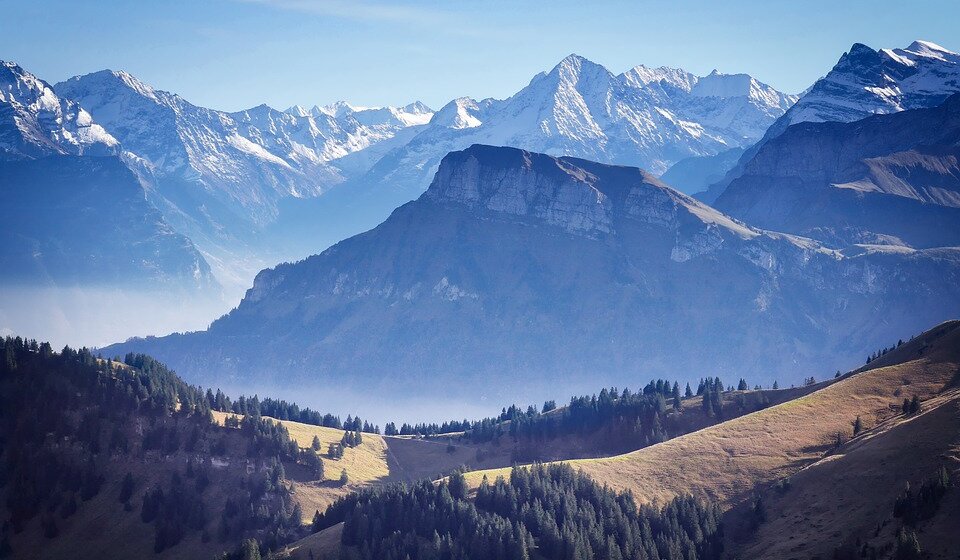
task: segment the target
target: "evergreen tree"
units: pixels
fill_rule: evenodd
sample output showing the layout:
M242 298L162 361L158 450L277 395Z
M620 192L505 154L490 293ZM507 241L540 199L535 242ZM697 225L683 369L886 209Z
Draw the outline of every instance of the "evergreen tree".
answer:
M261 556L258 543L255 539L248 539L243 542L241 553L241 560L261 560Z
M316 435L314 435L311 446L312 451L320 451L321 447L321 443L319 437Z
M853 423L853 436L856 437L862 431L863 427L860 415L858 415Z
M131 473L127 472L122 482L121 486L121 490L118 498L120 503L125 503L129 500L132 495L134 488L134 480Z
M895 560L918 560L922 557L922 553L920 545L916 535L913 531L902 528L898 531L895 553L894 556Z

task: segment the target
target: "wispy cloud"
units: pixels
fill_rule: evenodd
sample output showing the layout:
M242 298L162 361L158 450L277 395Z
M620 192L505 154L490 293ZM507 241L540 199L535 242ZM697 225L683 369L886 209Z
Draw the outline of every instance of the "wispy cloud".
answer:
M378 21L431 26L445 26L456 22L455 14L401 3L386 4L354 0L350 1L334 0L239 0L248 3L254 3L279 9L332 17L363 21Z

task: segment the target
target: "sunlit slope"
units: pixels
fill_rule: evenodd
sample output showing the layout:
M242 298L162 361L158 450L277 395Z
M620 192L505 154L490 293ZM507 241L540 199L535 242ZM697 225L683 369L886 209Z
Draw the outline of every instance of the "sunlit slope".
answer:
M793 475L788 489L768 491L763 494L767 520L754 530L740 530L734 546L736 556L743 558L831 558L836 548L844 544L860 550L864 544L880 549L895 542L897 532L903 523L893 516L893 505L908 481L915 490L942 466L948 468L955 485L960 473L960 391L953 390L924 402L920 414L894 417L844 445L823 459ZM960 549L960 533L955 525L960 516L960 492L955 488L947 492L935 515L931 519L918 523L917 533L922 549L931 558L956 558L956 551Z
M903 399L916 395L921 399L931 398L953 377L960 361L960 323L954 321L939 325L865 368L806 396L637 451L613 457L570 461L593 478L616 489L632 491L638 502L664 501L682 493L705 494L730 506L742 500L758 485L768 484L794 473L820 458L835 445L837 432L849 438L852 423L859 414L868 429L897 414ZM508 468L469 473L468 479L476 485L484 475L491 477L508 473Z
M291 436L301 448L311 448L314 436L320 440L320 455L324 464L324 480L313 480L304 473L294 472L287 473L296 481L293 492L302 506L305 520L310 520L316 510L323 510L338 497L363 487L391 482L412 481L424 478L436 478L462 465L475 464L476 450L459 445L426 440L384 436L364 432L360 446L345 448L342 458L333 458L328 453L329 444L341 442L344 430L284 420L279 422L287 428ZM231 413L213 412L215 421L221 424ZM339 479L343 470L347 472L348 483L341 486Z

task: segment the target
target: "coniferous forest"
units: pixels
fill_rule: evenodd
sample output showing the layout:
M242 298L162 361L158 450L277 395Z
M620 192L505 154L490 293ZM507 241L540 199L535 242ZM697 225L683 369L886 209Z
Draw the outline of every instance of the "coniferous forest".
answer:
M493 483L483 479L472 502L467 497L467 484L458 472L438 484L422 482L409 487L402 485L367 490L342 498L314 520L315 532L344 521L342 544L358 547L362 559L477 559L516 560L532 558L557 559L720 559L723 537L718 507L689 497L678 497L660 509L652 507L637 508L630 493L616 493L564 464L537 465L526 468L514 467L508 481L499 476Z
M285 482L284 466L301 461L301 453L282 425L256 415L248 415L233 429L213 424L209 404L202 390L187 384L160 363L145 355L128 355L123 363L99 358L86 349L54 351L47 343L8 337L0 341L0 490L4 490L9 518L0 531L0 557L18 555L10 546L10 533L20 533L29 521L39 518L45 539L57 536L64 521L84 511L90 501L112 486L107 481L122 481L119 492L109 498L116 508L154 527L154 552L177 546L184 538L198 534L215 548L233 549L242 538L255 538L266 551L302 536L300 513ZM209 490L213 478L228 475L211 464L214 455L224 462L254 467L236 478L225 496L212 496ZM131 472L137 464L150 465L149 476Z

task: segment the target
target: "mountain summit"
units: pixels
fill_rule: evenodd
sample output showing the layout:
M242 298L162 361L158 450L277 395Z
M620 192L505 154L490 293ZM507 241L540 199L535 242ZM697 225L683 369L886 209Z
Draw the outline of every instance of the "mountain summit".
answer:
M640 66L619 75L579 55L571 54L548 71L539 73L522 89L505 100L457 98L438 110L429 123L407 141L384 153L369 170L348 180L339 194L318 202L316 215L327 216L332 223L342 219L345 207L350 213L352 226L337 230L344 236L358 232L356 226L373 227L399 205L419 196L430 182L444 155L477 144L508 146L556 156L571 156L606 163L639 167L658 175L683 158L717 155L751 145L796 100L744 75L727 76L720 73L699 77L678 69L651 69Z
M0 113L0 159L14 159L33 158L56 154L91 155L109 155L117 153L118 142L98 124L94 122L89 113L72 101L58 97L47 83L28 72L15 63L0 61L0 105L6 109Z

